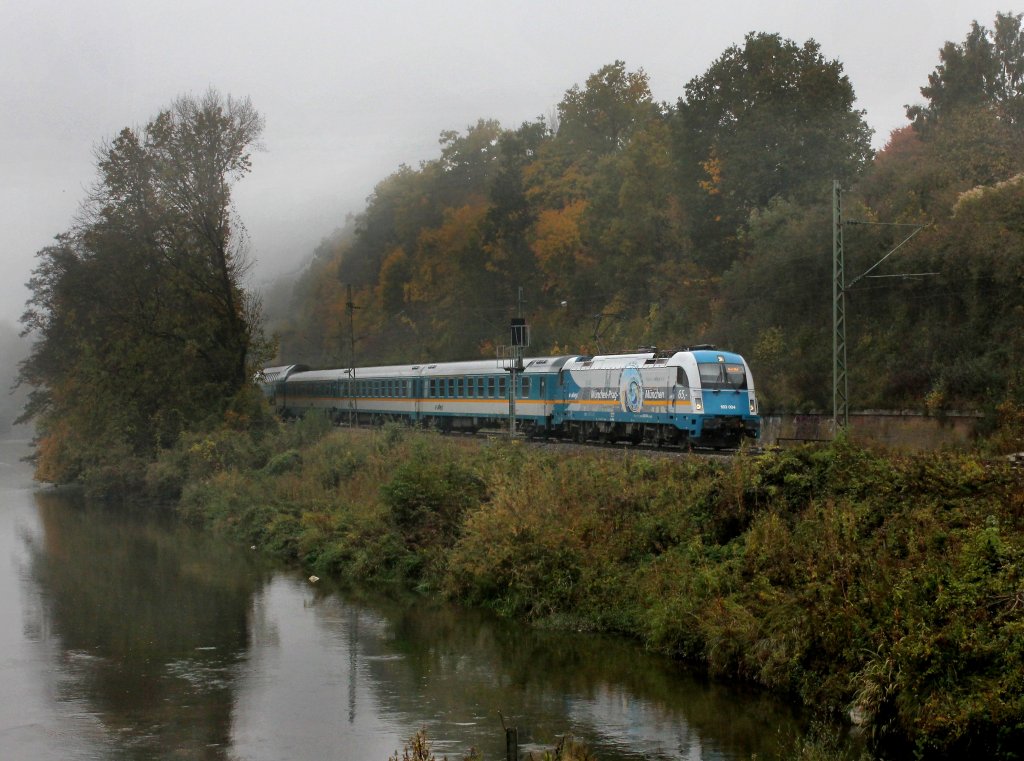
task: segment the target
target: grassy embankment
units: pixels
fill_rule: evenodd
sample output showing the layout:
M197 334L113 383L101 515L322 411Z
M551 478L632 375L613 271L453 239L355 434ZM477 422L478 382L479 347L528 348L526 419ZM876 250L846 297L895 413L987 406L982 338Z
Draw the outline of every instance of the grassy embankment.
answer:
M816 710L857 717L880 741L900 743L924 757L973 756L1012 758L1024 734L1024 474L998 461L962 454L899 456L879 454L841 440L825 450L800 449L722 462L698 458L656 459L598 451L581 455L500 442L481 443L401 430L333 431L313 419L291 426L270 425L261 437L229 432L191 440L150 469L150 489L170 495L181 488L181 508L189 518L325 575L408 584L526 621L627 634L651 648L700 664L713 676L746 680L800 699Z

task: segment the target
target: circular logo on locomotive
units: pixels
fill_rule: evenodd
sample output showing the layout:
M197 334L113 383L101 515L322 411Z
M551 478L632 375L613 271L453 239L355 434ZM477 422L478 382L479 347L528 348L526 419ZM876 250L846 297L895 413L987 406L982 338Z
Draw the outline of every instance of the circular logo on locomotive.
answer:
M638 368L633 365L624 369L620 377L619 397L623 411L638 413L642 409L644 396L642 382L642 377Z

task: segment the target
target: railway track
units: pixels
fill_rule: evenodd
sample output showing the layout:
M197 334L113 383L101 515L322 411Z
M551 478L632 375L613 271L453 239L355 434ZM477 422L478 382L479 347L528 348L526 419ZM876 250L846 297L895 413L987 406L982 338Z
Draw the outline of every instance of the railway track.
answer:
M600 451L608 453L635 454L665 458L695 456L716 459L727 459L737 456L757 456L765 453L767 448L759 446L748 446L740 448L713 448L651 443L647 442L633 443L625 441L613 442L591 441L580 443L566 437L547 437L516 434L514 440L535 448L582 453ZM482 429L474 432L466 431L441 432L443 436L485 440L509 440L508 430L494 429Z

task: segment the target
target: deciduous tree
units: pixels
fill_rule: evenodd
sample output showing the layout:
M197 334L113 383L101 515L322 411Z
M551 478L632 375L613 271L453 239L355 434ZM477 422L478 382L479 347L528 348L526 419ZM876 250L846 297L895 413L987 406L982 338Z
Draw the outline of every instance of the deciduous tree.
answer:
M805 203L826 195L833 179L845 182L856 176L870 156L870 132L860 111L854 109L854 90L839 61L826 59L814 39L800 45L775 34L748 34L742 46L730 46L705 74L688 82L685 97L679 100L673 121L681 191L692 205L700 225L699 245L729 257L721 242L732 237L754 209L764 208L776 196Z
M258 302L240 286L246 264L244 232L232 209L230 193L233 183L250 171L250 152L258 143L264 122L248 100L224 99L212 90L201 97L182 96L140 130L126 129L98 151L98 180L76 226L38 254L39 263L30 282L31 298L21 323L35 341L31 355L21 365L20 380L35 388L23 418L35 419L39 436L39 474L47 480L66 481L135 457L143 460L207 417L223 411L229 399L249 383L262 346Z
M1020 128L1024 126L1024 32L1021 28L1022 14L1006 14L997 12L992 31L974 21L965 40L960 43L946 42L940 51L940 63L928 78L928 85L921 88L921 93L927 100L927 104L908 107L908 116L918 128L925 129L960 109L993 108L1000 118Z

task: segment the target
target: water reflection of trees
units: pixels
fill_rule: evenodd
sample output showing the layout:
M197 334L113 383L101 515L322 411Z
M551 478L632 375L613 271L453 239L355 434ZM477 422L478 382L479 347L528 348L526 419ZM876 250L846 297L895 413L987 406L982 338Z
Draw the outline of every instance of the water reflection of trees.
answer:
M57 644L58 699L84 703L101 722L119 758L155 758L173 748L176 757L219 759L226 757L230 742L233 687L237 664L247 651L252 595L264 581L251 558L194 533L170 520L156 520L144 511L86 504L65 493L41 492L35 497L43 530L40 539L28 538L32 579L41 590L43 625Z
M585 739L604 761L632 758L742 758L774 756L779 738L796 731L794 715L776 701L690 678L666 660L644 654L633 644L614 639L533 630L477 613L406 597L385 597L348 590L338 597L322 581L314 590L298 582L268 585L268 576L251 557L150 513L73 503L65 495L48 492L36 496L43 532L28 538L31 583L38 587L42 621L54 658L56 700L74 702L99 719L112 757L134 759L170 756L222 760L239 751L239 711L250 744L262 742L267 731L282 732L305 750L385 746L378 757L386 759L394 741L379 735L395 729L409 734L425 725L438 752L456 758L472 744L487 758L505 757L499 712L519 727L523 745L551 743L568 730ZM330 636L303 640L310 629Z
M643 653L635 644L614 638L530 629L475 612L401 599L346 593L347 603L332 595L321 596L316 606L320 625L345 638L360 650L361 669L383 711L390 712L413 729L424 726L450 756L473 745L483 750L485 758L504 757L504 743L499 712L520 729L520 741L527 745L552 743L568 730L588 741L603 760L634 758L724 758L777 757L780 742L796 735L799 720L792 709L765 694L706 682L687 673L667 659ZM339 615L339 608L350 604L360 610L355 638L352 615Z

